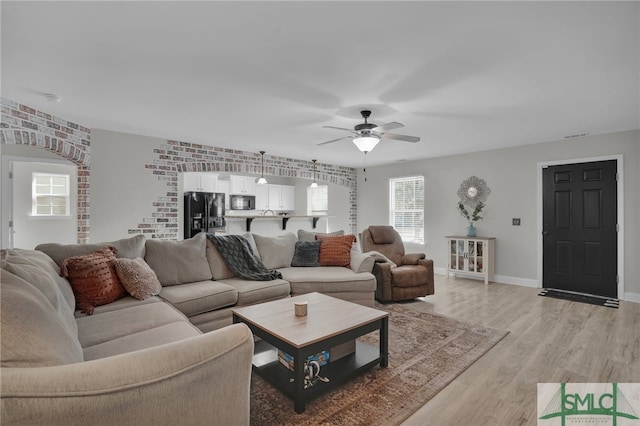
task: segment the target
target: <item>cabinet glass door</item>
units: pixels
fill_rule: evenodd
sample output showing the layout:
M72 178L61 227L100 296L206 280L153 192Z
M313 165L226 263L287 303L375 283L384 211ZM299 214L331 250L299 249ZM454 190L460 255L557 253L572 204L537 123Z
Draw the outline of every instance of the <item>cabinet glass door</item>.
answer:
M482 272L484 271L483 266L483 251L484 247L483 246L483 242L479 241L477 242L476 259L476 271L478 272Z
M476 249L475 246L475 242L470 240L469 242L468 240L468 250L467 254L468 256L468 260L467 271L471 272L475 272L476 263L475 260Z

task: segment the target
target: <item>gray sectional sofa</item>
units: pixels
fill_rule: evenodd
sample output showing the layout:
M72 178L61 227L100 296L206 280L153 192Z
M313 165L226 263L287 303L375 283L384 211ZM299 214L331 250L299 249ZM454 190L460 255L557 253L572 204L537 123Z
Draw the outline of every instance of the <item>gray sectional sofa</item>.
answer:
M82 245L42 244L35 250L1 250L2 283L0 296L2 324L0 386L2 424L56 425L91 424L97 425L128 424L221 424L249 424L249 393L253 339L247 327L242 324L231 324L232 308L317 291L372 307L377 282L371 272L374 259L353 249L349 266L290 267L297 238L295 234L267 237L245 234L266 266L281 272L283 278L270 281L252 281L233 276L219 253L203 233L184 241L148 240L141 236L105 243ZM143 258L156 274L162 286L159 295L140 300L127 296L96 308L91 316L77 310L73 291L68 281L59 275L60 266L66 258L94 251L104 246L115 246L118 258Z

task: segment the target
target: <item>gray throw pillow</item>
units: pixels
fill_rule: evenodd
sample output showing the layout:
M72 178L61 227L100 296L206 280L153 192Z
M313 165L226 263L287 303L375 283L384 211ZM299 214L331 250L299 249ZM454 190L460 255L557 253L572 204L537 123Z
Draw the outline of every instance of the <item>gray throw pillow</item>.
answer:
M291 265L293 267L310 267L319 266L319 254L321 241L297 241L295 245L295 250Z

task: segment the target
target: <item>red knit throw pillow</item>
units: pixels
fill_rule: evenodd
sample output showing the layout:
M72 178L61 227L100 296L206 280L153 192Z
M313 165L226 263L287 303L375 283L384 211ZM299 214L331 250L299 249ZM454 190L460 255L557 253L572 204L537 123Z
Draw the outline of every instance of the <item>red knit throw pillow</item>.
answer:
M119 279L114 264L116 248L112 247L104 247L99 250L88 254L71 257L64 260L61 266L60 275L68 278L76 298L76 307L90 316L94 311L94 307L111 303L127 294Z
M322 266L339 266L350 267L350 255L353 243L356 241L355 235L350 234L348 235L334 237L328 236L316 235L316 239L321 241L319 256L319 264Z

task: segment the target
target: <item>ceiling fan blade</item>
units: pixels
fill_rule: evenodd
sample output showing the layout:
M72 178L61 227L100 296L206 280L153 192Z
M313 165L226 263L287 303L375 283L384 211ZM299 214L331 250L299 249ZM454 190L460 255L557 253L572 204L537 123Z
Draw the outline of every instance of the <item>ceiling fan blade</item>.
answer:
M323 128L330 128L339 130L343 130L351 132L355 131L352 129L339 127L333 126L323 126Z
M350 139L353 137L349 136L344 136L346 137L343 137L328 141L316 144L319 146L328 144L332 143L345 139Z
M381 133L381 138L398 140L402 141L415 143L420 141L420 137L411 136L394 134L386 133Z
M371 130L375 132L383 132L385 131L403 127L405 126L401 123L397 122L389 122L391 123L384 124L376 127L372 129Z

